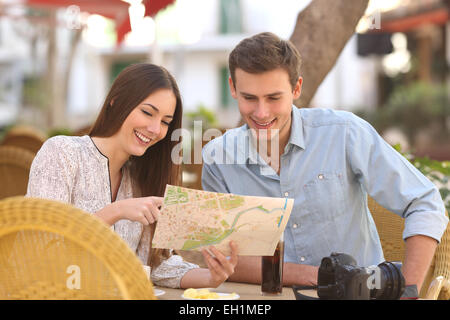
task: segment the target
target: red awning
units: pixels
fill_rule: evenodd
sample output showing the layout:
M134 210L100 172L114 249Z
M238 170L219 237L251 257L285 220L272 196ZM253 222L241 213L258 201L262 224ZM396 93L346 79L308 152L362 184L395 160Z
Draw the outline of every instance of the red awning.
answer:
M165 8L169 5L175 2L175 0L143 0L142 2L145 7L145 12L144 16L148 16L153 17L161 10ZM121 43L128 32L131 31L131 25L129 15L127 15L126 20L120 25L116 25L117 35L117 43Z
M26 0L25 4L29 6L40 7L47 7L51 8L58 7L64 8L73 5L78 6L82 12L87 12L93 14L97 14L114 20L116 25L117 39L117 44L120 44L124 40L125 36L131 29L130 19L128 11L129 7L128 3L121 0ZM149 16L154 17L158 12L174 2L176 0L143 0L142 2L145 6L145 16Z
M388 20L389 19L381 19L381 31L386 32L406 32L414 29L420 26L425 24L429 24L442 25L449 21L449 11L445 8L440 8L435 10L416 14L409 16Z

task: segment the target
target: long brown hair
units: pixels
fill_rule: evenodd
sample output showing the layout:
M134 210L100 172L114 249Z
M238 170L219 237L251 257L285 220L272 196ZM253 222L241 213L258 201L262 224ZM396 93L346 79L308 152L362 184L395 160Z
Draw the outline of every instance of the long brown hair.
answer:
M181 128L182 122L182 104L180 92L173 76L163 67L151 64L140 63L129 66L120 73L114 82L108 94L98 117L90 131L89 136L94 137L109 137L118 132L128 115L145 99L154 92L161 89L171 89L176 99L176 106L174 115L165 137L154 145L148 148L141 157L130 156L130 174L134 185L133 196L164 196L166 184L181 185L181 172L180 165L175 164L171 158L172 149L180 141L171 141L172 132L176 129ZM148 263L153 267L159 265L162 259L169 257L169 250L151 249L151 253ZM155 224L151 224L151 240L154 234Z

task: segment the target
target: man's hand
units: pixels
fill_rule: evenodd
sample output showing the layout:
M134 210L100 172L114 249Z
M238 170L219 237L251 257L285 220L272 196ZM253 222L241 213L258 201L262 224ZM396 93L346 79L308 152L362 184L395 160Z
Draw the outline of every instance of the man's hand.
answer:
M288 286L295 284L300 285L317 285L318 269L319 267L310 265L290 263L284 263L283 274L283 285ZM249 283L260 284L262 276L261 271L261 256L241 256L235 270L234 274L230 276L229 281Z
M209 247L210 251L214 256L213 256L206 250L201 250L211 275L210 278L210 286L215 288L221 284L228 279L228 277L234 273L234 270L238 261L237 249L237 245L232 241L230 242L231 254L229 259L213 246Z
M211 246L209 249L213 256L206 250L202 250L205 261L208 266L208 269L204 268L194 268L185 273L181 280L180 285L181 288L196 288L213 287L215 288L222 284L234 272L238 259L238 249L236 244L231 241L230 246L232 252L230 257L228 258L215 248Z

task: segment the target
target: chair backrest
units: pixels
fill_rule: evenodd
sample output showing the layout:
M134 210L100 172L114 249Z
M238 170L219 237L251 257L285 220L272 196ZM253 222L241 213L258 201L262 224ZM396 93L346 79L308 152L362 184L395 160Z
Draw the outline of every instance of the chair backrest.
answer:
M402 235L404 227L404 220L397 215L389 211L380 205L372 198L368 196L368 206L377 227L378 232L386 261L404 261L405 247ZM441 239L441 241L437 247L430 267L423 283L422 288L420 293L420 297L425 297L432 281L442 275L445 281L450 281L450 223L449 223ZM439 295L439 299L450 299L450 286L442 286L442 290Z
M155 299L153 288L138 258L118 235L98 219L85 212L70 205L55 201L20 197L13 197L0 201L0 299Z
M432 279L442 276L443 278L444 284L440 293L438 299L446 300L450 300L450 223L448 223L447 227L436 250L434 257L434 268L432 276ZM448 211L447 214L448 217Z
M201 156L201 149L199 150L195 149L193 144L191 149L188 151L190 157L188 163L183 162L181 166L182 174L182 179L183 187L195 189L202 190L201 178L202 174L202 160L198 163L196 157L195 152L198 152L197 157ZM202 147L207 143L202 140ZM186 153L186 150L182 151Z
M402 235L404 228L404 219L397 215L389 211L380 205L372 198L368 196L368 206L376 225L386 261L403 261L405 251L405 247Z
M30 168L35 155L35 154L30 151L12 146L0 146L0 199L8 197L26 194Z
M14 146L22 148L30 151L36 154L46 140L46 136L42 133L32 128L20 126L13 128L6 134L0 145L10 146Z
M191 149L188 151L184 150L183 152L189 152L190 156L190 163L183 162L181 166L182 174L182 182L183 187L195 189L202 190L202 185L201 181L202 173L202 167L203 167L201 155L201 148L198 147L196 142L191 142ZM223 128L217 129L222 133L222 135L226 133L227 129ZM210 141L201 141L202 148ZM195 161L199 159L201 161Z

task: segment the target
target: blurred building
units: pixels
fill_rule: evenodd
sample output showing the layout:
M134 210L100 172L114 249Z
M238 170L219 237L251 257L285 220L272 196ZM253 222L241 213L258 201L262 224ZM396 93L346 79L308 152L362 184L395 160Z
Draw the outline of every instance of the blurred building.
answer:
M162 64L172 72L177 80L183 97L185 111L195 111L199 106L203 106L214 111L221 127L233 127L238 123L240 116L235 102L229 93L228 80L228 56L232 49L244 38L260 32L269 30L285 38L289 38L295 23L297 15L309 2L289 0L277 3L269 0L196 0L192 1L178 0L175 5L156 18L156 41L149 46L124 46L118 51L113 48L106 48L99 50L100 59L105 72L106 82L110 82L123 67L131 63L143 61L153 61L158 64Z
M140 39L130 39L117 48L111 35L107 35L108 26L101 28L101 23L88 25L88 29L95 29L111 40L100 40L88 41L89 35L96 30L84 30L82 41L77 45L70 70L67 74L68 86L66 100L66 117L69 121L64 124L72 128L80 127L92 121L99 109L112 81L123 68L131 63L151 61L165 66L173 73L179 84L186 111L195 111L200 105L216 112L220 127L235 127L240 117L236 103L230 95L228 85L228 54L238 42L244 38L263 31L271 31L284 38L289 38L295 25L297 15L310 1L287 0L276 2L269 0L177 0L174 5L158 15L154 22L155 31L151 28L139 34ZM339 109L372 108L376 103L376 70L379 66L377 60L370 57L357 57L356 35L349 42L335 66L323 83L312 102L313 106ZM21 98L20 78L26 83L28 91L30 74L42 71L33 69L42 69L47 63L42 51L35 56L31 55L30 39L24 39L21 59L16 52L9 50L20 42L16 37L3 44L3 48L14 58L9 63L10 69L20 61L20 71L15 73L16 77L14 106L9 102L9 113L4 122L8 122L17 117ZM72 33L62 21L66 13L59 12L60 22L57 27L56 36L60 48L56 56L62 69L69 58ZM0 19L6 24L18 24L7 17ZM12 33L6 28L1 28L0 33ZM32 86L31 91L40 90ZM36 119L33 113L30 118ZM110 33L115 31L109 27Z
M405 42L404 46L404 50L409 52L410 56L410 64L408 71L411 67L415 68L415 80L428 83L441 83L446 82L450 85L449 71L450 63L450 0L428 0L426 1L406 1L403 5L382 14L381 32L394 35L399 34L404 35ZM397 71L401 62L397 59L392 59L392 62L387 61L390 69ZM390 93L381 91L380 94L382 99ZM390 81L388 79L384 79L385 83ZM391 70L387 70L389 76ZM386 83L382 86L386 87Z
M157 21L157 29L170 28L165 19L169 20L171 15L187 30L181 33L179 29L176 43L168 41L161 36L158 47L125 47L117 53L112 49L103 50L103 60L111 64L109 70L119 70L120 66L154 57L150 52L157 49L159 62L167 67L175 76L180 86L186 110L191 111L202 105L215 111L222 127L234 127L238 122L240 117L236 103L229 94L228 81L228 55L237 43L244 38L263 31L271 31L286 39L291 35L299 12L311 2L309 1L287 1L275 2L268 0L198 0L189 2L189 11L185 9L187 1L178 0L176 9ZM377 104L377 75L381 67L379 57L362 57L357 54L356 34L350 40L333 69L322 84L312 102L312 106L319 107L352 110L364 108L375 108ZM176 16L184 11L186 10L186 14Z
M13 26L5 20L0 18L0 127L12 123L19 115L19 111L22 101L21 97L23 88L23 72L21 66L28 58L21 42L16 40L15 42Z
M417 133L414 139L414 154L418 156L426 156L438 160L450 160L450 116L448 103L450 95L450 0L439 0L413 1L409 0L394 9L382 14L381 31L395 36L401 34L405 41L405 50L410 56L409 63L406 68L412 70L403 77L389 77L389 70L398 71L399 63L398 59L393 58L391 62L387 60L388 72L378 78L380 87L378 91L379 99L385 102L392 92L399 88L408 86L415 83L428 87L427 95L434 88L442 88L443 97L423 105L422 115L416 115L416 118L420 117L422 123L426 123L426 117L435 116L435 121L424 128L413 127Z
M281 1L263 0L179 0L158 15L155 20L130 21L134 31L118 49L115 44L113 23L92 15L84 22L87 26L77 46L71 47L70 42L75 33L63 22L66 14L63 9L59 14L59 24L55 26L58 47L56 66L65 66L71 60L71 67L63 77L67 83L67 93L63 100L66 121L63 125L73 128L81 127L93 121L113 80L122 69L131 63L151 61L165 66L173 73L180 87L186 111L195 111L200 105L216 112L220 126L225 128L236 126L240 116L235 102L229 93L227 61L229 53L241 39L263 31L271 31L284 38L289 38L295 25L297 15L311 0L285 0ZM34 75L42 73L48 67L45 47L47 39L40 37L20 37L21 21L3 13L0 17L0 127L29 112L21 106L37 101L27 101L39 96L39 85L34 83ZM360 42L356 33L345 47L335 66L325 79L311 102L312 106L347 110L374 109L383 102L383 85L379 76L386 71L386 57L391 55L387 52L367 52L363 55L358 54ZM449 25L447 17L441 37L446 44L444 53L449 57ZM425 6L417 9L419 13L432 4L443 1L404 1L399 2L421 3ZM394 21L383 11L380 21ZM28 118L37 119L36 114L31 112ZM405 30L387 30L389 34ZM391 65L398 65L395 59L391 59ZM133 10L140 10L138 4ZM376 6L379 1L373 0Z

